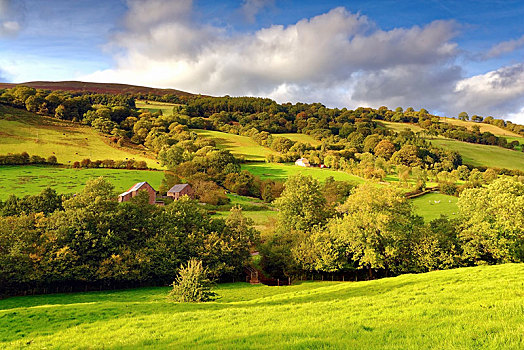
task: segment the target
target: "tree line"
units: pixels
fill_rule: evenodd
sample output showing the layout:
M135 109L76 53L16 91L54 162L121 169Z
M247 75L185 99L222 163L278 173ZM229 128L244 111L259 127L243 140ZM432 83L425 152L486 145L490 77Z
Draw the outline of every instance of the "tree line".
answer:
M242 278L243 269L250 255L249 250L258 240L258 233L250 227L251 222L243 216L240 209L233 209L227 219L210 218L206 211L194 201L187 199L178 200L164 207L148 205L147 194L139 195L129 202L117 203L112 185L100 178L88 182L81 192L73 196L63 197L48 189L41 194L20 199L12 197L0 205L0 211L4 216L0 218L0 295L11 295L31 293L65 292L106 288L118 288L149 285L168 285L172 282L179 267L191 258L202 260L209 270L210 276L216 280L231 280Z

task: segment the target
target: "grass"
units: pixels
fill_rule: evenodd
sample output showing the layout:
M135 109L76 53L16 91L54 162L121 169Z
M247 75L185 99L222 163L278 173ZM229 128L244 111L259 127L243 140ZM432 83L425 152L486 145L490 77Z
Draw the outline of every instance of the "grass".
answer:
M218 285L215 289L219 296L217 301L199 304L169 303L166 298L169 288L144 288L131 290L19 297L0 300L0 349L96 349L129 349L144 348L159 349L188 348L211 349L260 349L264 348L295 349L328 348L345 349L523 349L524 342L524 264L505 265L474 267L358 282L308 282L290 286L274 287L241 283Z
M177 104L161 102L151 101L138 100L134 102L136 103L135 104L138 109L143 109L151 111L153 113L160 111L162 111L162 115L168 116L173 114L173 109Z
M272 154L278 155L278 153L270 149L257 144L254 140L249 137L226 133L217 131L194 129L191 130L201 136L213 139L217 143L217 147L231 151L234 155L243 157L247 160L254 161L261 161L265 160L267 155Z
M468 121L464 121L456 119L450 118L441 117L439 121L459 126L465 127L471 130L474 125L478 126L481 132L489 132L496 136L510 136L517 137L521 138L521 136L517 134L494 125L489 124L479 123Z
M38 155L46 158L54 154L60 163L67 164L87 158L94 160L101 159L123 160L132 158L146 161L150 168L159 168L158 164L146 151L127 148L118 148L110 145L108 139L90 127L49 117L39 116L29 112L0 104L0 154L27 152L31 155Z
M273 137L284 137L290 139L290 140L303 143L308 144L315 147L320 145L321 143L320 141L307 134L293 133L286 133L282 134L273 134Z
M458 208L457 204L458 198L456 197L438 193L430 193L417 197L411 200L413 204L415 213L423 217L428 222L438 218L442 215L445 215L450 218L454 218L458 217Z
M391 129L397 133L406 130L404 129L408 129L416 133L421 131L425 130L419 126L414 124L404 123L393 122L383 121L379 121L379 123L383 125L389 129Z
M459 152L463 159L463 163L475 166L484 166L498 168L502 168L522 170L524 171L524 153L517 151L505 149L497 146L482 145L463 142L455 140L445 139L432 139L430 142L437 146L450 150Z
M324 181L327 177L333 177L335 180L352 182L356 184L363 183L365 180L359 177L341 171L337 171L328 169L324 169L313 167L308 168L297 166L293 164L269 163L247 163L242 165L242 170L247 170L253 174L258 176L263 179L269 179L285 181L289 177L298 174L309 175L320 181Z
M146 181L157 189L160 185L164 175L162 171L127 170L113 169L75 169L54 167L38 166L0 166L0 200L4 200L11 194L16 194L18 197L33 194L37 194L47 187L51 187L59 193L75 193L81 190L89 179L103 176L109 180L115 187L115 191L120 193L128 189L137 182Z

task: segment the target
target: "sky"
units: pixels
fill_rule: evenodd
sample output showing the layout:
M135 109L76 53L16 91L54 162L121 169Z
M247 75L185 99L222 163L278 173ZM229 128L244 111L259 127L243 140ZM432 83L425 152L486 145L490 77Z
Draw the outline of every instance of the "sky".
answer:
M353 109L359 106L426 109L441 116L455 116L463 110L472 115L501 117L524 125L524 1L410 0L339 1L243 0L214 1L202 0L0 0L0 81L9 82L76 80L125 83L156 87L167 87L200 94L268 97L280 102L319 102L329 107L345 107Z

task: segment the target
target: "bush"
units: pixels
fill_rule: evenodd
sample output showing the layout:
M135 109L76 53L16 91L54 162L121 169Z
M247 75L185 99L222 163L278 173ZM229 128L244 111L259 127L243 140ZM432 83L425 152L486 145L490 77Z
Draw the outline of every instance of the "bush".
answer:
M203 268L202 261L193 258L188 261L187 266L181 266L179 273L179 275L173 283L173 289L169 295L170 299L179 302L203 302L215 299L216 294L210 290L212 283L207 277L207 268Z

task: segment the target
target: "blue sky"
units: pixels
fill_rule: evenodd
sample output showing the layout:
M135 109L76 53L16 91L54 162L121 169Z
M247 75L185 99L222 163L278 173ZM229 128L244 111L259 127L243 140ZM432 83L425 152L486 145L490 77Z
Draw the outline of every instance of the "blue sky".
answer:
M131 83L151 86L170 87L199 93L268 96L280 102L321 102L329 106L354 108L360 105L426 108L443 115L453 115L465 109L469 114L492 115L524 122L524 1L333 1L249 0L236 1L178 0L109 0L103 1L75 0L71 1L0 0L0 77L2 81L19 82L35 80L84 80Z

